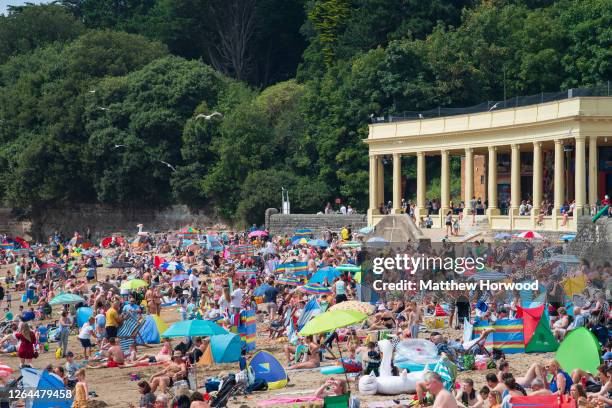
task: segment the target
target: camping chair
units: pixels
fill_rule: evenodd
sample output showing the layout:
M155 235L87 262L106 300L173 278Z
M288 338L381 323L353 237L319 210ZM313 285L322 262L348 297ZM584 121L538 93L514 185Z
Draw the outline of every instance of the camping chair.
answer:
M335 396L329 396L324 398L324 403L323 408L345 408L349 407L350 393L346 393L341 395Z
M130 315L130 317L124 321L118 331L117 335L122 351L125 352L129 350L130 346L136 342L137 337L142 336L139 333L146 320L144 319L140 319L134 315ZM143 340L142 337L140 337L141 343L148 347Z

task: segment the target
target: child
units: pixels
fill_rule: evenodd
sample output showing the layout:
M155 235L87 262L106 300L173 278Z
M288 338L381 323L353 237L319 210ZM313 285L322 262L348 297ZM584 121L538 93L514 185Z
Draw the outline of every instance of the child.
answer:
M181 303L178 310L181 318L181 320L187 320L187 310L184 304L185 303Z
M381 356L379 351L378 351L374 342L369 342L368 344L367 363L365 371L365 375L369 375L372 371L378 378L379 374L379 369L381 362Z
M36 330L37 342L38 352L40 353L48 351L48 346L46 346L46 344L48 340L48 334L49 328L45 325L39 325Z
M12 295L10 291L7 291L6 298L7 304L9 309L11 307L12 297Z

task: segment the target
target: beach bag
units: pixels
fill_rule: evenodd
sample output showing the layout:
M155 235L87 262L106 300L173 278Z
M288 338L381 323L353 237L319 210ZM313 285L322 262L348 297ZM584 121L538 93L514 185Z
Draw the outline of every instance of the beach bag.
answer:
M219 378L208 378L205 383L205 387L206 393L210 393L214 391L218 391L219 390L220 382L221 382Z
M468 354L467 354L463 356L463 369L466 370L474 370L475 368L475 359L474 355Z

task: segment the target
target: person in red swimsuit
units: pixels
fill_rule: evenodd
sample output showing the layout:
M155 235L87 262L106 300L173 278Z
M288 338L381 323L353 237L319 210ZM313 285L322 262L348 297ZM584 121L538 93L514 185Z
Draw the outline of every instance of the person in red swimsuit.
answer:
M20 341L19 347L17 353L21 361L21 366L30 365L32 359L36 358L34 347L34 345L36 342L36 338L34 334L29 327L28 323L22 322L18 330L15 334L15 338Z

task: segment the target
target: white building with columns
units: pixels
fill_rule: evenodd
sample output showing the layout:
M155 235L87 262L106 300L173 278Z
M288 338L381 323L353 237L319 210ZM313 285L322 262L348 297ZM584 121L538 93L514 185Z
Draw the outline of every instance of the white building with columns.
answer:
M486 213L491 229L508 230L521 230L576 231L578 217L591 214L612 182L612 164L608 165L608 159L600 157L600 152L609 153L612 145L612 97L576 97L552 102L484 112L427 119L407 120L370 124L368 137L365 141L369 148L369 201L368 218L370 225L375 225L384 215L378 210L386 200L392 200L393 213L401 213L401 201L416 197L416 219L427 214L426 201L428 179L426 161L440 155L440 212L433 216L434 227L441 227L451 201L451 178L462 174L451 174L450 166L451 156L463 156L464 183L462 200L468 209L474 190L474 156L481 155L486 157ZM509 194L509 206L507 214L501 214L498 193L502 186L498 178L498 161L501 156L510 161ZM416 179L408 179L402 176L402 158L406 156L416 156ZM518 210L522 200L528 198L534 208L530 215L520 215ZM553 203L553 209L550 215L539 216L541 203L547 199ZM565 203L575 201L575 209L571 217L563 217L560 212ZM390 197L385 196L385 176L392 186ZM385 170L384 163L392 164L392 171ZM522 186L528 185L531 191L522 191Z

